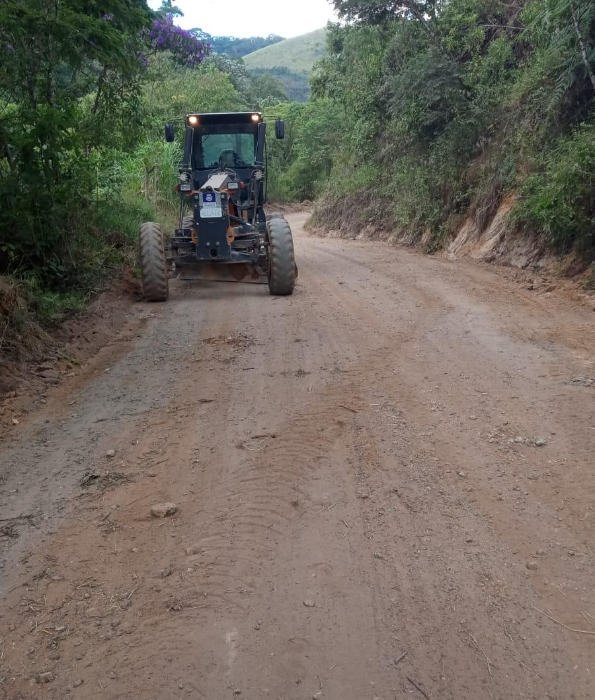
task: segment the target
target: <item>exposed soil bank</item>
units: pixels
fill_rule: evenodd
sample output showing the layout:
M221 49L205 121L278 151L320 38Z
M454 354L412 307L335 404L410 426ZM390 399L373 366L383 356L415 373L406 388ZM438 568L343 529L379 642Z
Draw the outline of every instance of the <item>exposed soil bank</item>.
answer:
M557 255L547 248L543 240L526 232L519 231L510 218L515 198L510 196L500 203L489 216L469 213L465 216L453 217L449 224L450 235L447 241L437 242L434 235L428 230L422 236L396 232L389 226L370 223L364 225L345 216L345 207L326 203L314 211L313 222L307 226L319 236L360 240L384 241L391 244L420 248L451 260L471 259L478 262L498 265L522 271L527 274L513 275L530 289L552 291L557 285L563 288L575 298L595 308L595 273L584 257L574 253L563 256Z
M56 393L56 387L66 381L72 386L114 355L114 350L122 345L127 337L133 337L141 321L138 307L134 304L140 297L140 288L130 272L111 284L109 289L96 297L83 314L51 329L43 330L37 327L25 328L28 335L14 351L0 355L0 439L6 435L5 431L19 424L30 411L45 404L49 393Z

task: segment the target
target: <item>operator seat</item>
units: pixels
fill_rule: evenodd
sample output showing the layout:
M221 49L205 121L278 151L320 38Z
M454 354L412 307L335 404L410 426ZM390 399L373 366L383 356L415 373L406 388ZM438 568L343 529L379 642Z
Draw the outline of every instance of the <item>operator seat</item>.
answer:
M219 159L219 164L222 169L232 169L237 167L238 155L235 151L231 149L227 149L222 152Z

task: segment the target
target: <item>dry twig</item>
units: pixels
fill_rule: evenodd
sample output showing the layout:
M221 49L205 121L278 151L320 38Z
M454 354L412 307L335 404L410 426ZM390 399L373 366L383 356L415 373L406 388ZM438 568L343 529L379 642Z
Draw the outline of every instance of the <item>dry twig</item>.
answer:
M504 647L505 649L516 662L529 672L540 678L539 674L531 669L519 658L514 655L508 648Z
M491 664L490 660L487 655L483 649L479 644L474 636L467 630L465 630L470 637L473 641L478 650L482 653L486 661L489 674L491 679L493 677L491 669Z
M426 693L416 682L411 679L412 678L407 677L407 680L428 700L430 700L429 696Z
M405 651L401 656L394 660L394 665L396 666L407 657L408 653L408 651Z
M591 635L595 635L595 631L577 629L569 626L558 620L547 613L532 605L531 606L532 608L549 619L556 624L572 632L580 634Z

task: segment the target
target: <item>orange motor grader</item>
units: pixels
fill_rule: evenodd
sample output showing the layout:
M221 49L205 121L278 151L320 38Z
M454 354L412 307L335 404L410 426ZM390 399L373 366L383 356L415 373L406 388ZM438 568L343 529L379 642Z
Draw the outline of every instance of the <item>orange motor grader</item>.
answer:
M297 275L292 234L288 223L281 214L265 214L267 184L266 161L266 125L261 114L256 112L188 114L185 121L183 157L176 189L180 197L179 225L172 236L166 239L158 223L143 223L140 232L140 263L144 296L147 301L166 301L169 294L169 280L171 269L182 279L195 279L237 281L267 284L272 295L289 295L293 293ZM275 123L275 134L278 139L284 139L285 124L278 118ZM166 126L165 135L168 142L175 141L175 126L171 123Z

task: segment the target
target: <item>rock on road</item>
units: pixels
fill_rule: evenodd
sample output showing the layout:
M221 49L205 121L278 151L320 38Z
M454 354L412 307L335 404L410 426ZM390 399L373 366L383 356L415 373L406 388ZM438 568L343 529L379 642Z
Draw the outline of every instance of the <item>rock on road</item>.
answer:
M174 282L167 305L133 305L127 337L101 350L81 380L53 388L45 408L30 415L0 445L0 698L73 700L263 700L391 700L403 698L441 700L585 700L595 697L595 486L595 386L579 379L595 376L595 314L560 296L531 293L495 269L436 259L377 243L313 238L302 232L305 214L292 214L301 276L293 298L271 298L263 286Z

